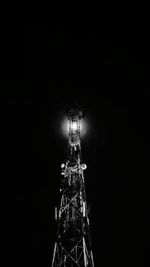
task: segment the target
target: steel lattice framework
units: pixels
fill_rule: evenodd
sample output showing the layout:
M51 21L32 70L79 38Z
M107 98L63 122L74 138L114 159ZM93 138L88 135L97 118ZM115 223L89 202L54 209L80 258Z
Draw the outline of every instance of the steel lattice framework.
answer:
M69 137L67 159L66 163L61 165L62 169L61 173L63 177L61 181L61 197L60 206L57 208L55 208L55 218L57 222L57 238L55 243L54 248L52 263L52 267L72 267L76 266L81 267L94 267L93 255L92 250L91 244L90 229L87 204L86 199L84 176L84 170L86 169L86 165L81 163L81 154L80 131L80 122L82 114L76 110L71 110L68 114L69 128Z

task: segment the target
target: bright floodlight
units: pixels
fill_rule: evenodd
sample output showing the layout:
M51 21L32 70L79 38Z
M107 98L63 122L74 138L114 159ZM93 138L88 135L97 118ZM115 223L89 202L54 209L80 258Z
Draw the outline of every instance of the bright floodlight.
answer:
M78 135L82 138L86 133L89 127L89 124L86 118L83 114L84 113L76 109L72 109L67 112L67 116L64 116L63 121L62 119L61 127L63 135L64 135L67 139L70 134L76 136L74 135Z
M73 122L71 126L72 130L75 131L77 130L77 123L75 122Z

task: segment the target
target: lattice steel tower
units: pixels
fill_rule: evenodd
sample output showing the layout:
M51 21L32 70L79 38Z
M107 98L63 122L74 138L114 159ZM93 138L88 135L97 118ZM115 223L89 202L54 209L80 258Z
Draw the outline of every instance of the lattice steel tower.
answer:
M86 164L82 164L81 159L81 152L80 129L80 125L82 113L77 110L73 109L68 112L69 131L68 150L67 155L67 159L66 163L61 165L62 169L61 173L63 177L61 181L61 197L60 206L57 208L55 208L55 218L57 222L57 238L55 243L54 248L52 263L51 267L94 267L93 255L92 250L91 244L90 229L87 204L86 199L84 176L83 171L87 168Z

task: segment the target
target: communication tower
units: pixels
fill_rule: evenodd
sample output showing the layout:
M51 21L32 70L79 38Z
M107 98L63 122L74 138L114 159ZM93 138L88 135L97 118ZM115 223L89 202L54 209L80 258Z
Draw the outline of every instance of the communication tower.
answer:
M85 163L84 165L81 160L81 147L80 132L82 112L75 109L73 109L68 112L68 117L69 133L67 159L66 163L61 164L62 172L61 170L62 177L60 190L61 194L60 206L55 209L55 217L57 224L57 234L56 241L54 247L52 263L51 267L94 267L92 248L91 243L90 228L86 198L85 186L84 177L84 171L87 167Z

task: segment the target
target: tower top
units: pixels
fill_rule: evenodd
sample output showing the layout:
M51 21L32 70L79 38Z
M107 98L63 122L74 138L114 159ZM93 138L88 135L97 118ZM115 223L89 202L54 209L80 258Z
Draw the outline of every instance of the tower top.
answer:
M68 113L69 130L69 144L72 146L76 146L80 144L80 121L82 116L82 112L77 109L70 109Z
M68 119L79 118L80 120L83 116L83 113L80 109L76 108L72 108L68 111L68 115L67 113L68 117Z

